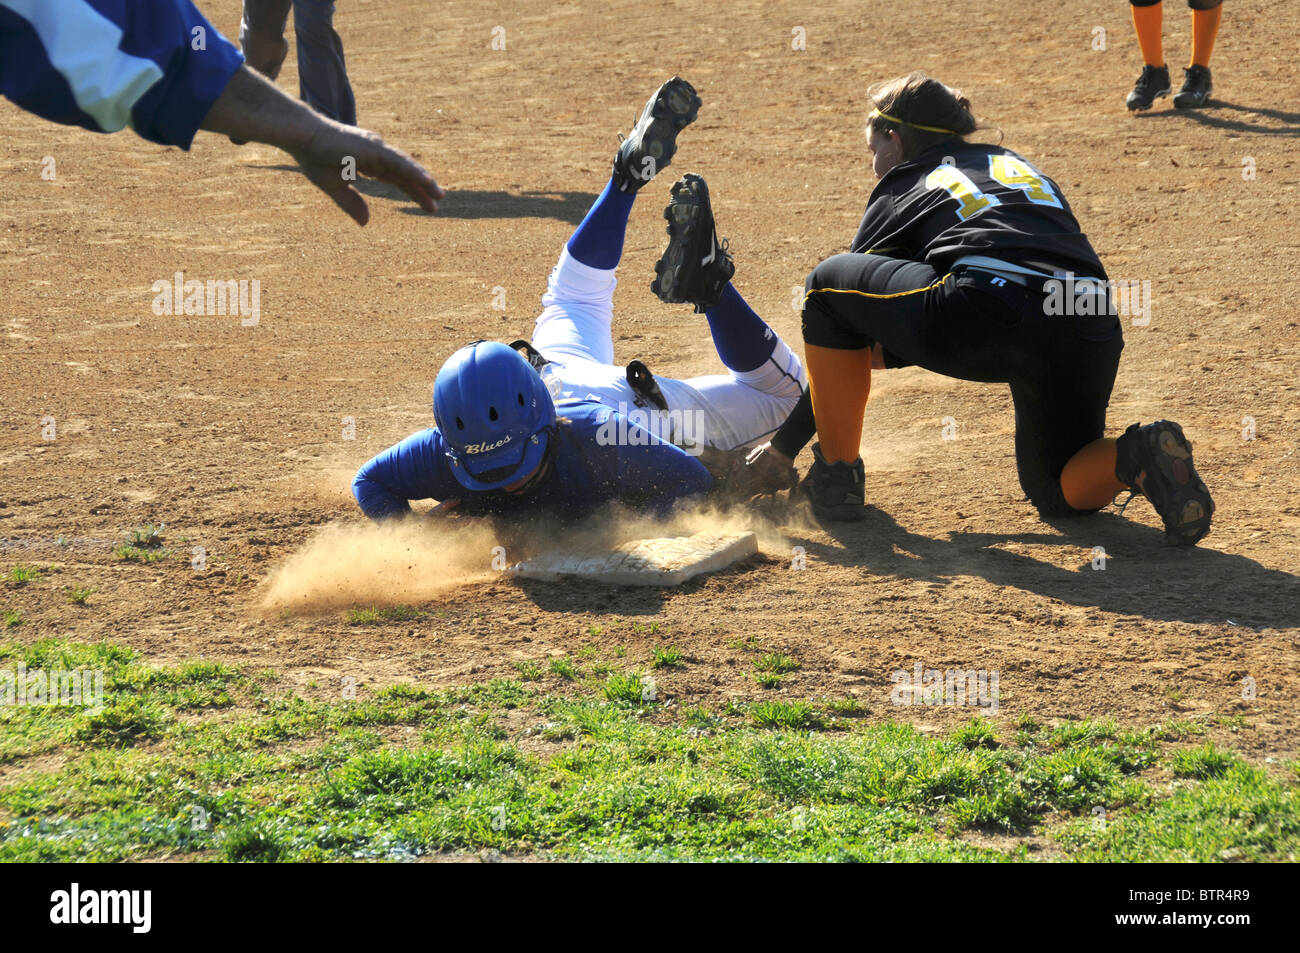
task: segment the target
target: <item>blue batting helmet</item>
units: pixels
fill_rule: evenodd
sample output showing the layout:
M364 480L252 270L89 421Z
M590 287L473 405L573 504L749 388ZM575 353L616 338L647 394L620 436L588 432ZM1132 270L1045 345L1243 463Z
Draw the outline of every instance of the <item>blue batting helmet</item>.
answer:
M523 356L503 343L478 341L459 350L450 357L438 373L433 390L433 413L446 447L445 451L456 479L469 490L483 491L501 488L532 473L543 460L556 420L555 405L541 377Z

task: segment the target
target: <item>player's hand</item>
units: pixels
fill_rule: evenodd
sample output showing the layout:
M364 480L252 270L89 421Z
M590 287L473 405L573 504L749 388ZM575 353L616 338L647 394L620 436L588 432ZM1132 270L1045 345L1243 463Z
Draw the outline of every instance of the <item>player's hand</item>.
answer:
M241 33L240 41L246 64L269 79L274 81L278 76L288 53L288 44L283 36L268 35L257 30L250 29Z
M367 204L353 183L358 173L398 187L428 212L433 213L446 193L420 164L402 150L387 145L378 134L319 117L322 123L302 150L288 149L309 180L333 199L338 206L363 227L370 217Z
M368 206L353 184L357 175L365 175L398 187L428 212L436 212L438 200L446 194L423 167L405 152L385 144L378 134L330 120L298 100L293 99L247 65L242 65L234 74L201 123L200 128L224 134L235 140L263 142L285 150L298 162L305 176L362 226L369 218Z

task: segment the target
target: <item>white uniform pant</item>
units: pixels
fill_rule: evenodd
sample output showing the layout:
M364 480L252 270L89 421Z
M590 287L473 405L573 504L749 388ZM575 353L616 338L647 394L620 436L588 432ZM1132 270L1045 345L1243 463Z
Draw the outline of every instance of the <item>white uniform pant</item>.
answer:
M565 248L551 274L532 338L532 345L551 363L547 368L553 395L558 399L571 398L597 400L626 414L644 403L627 383L625 367L615 364L612 330L615 270L595 269L574 259ZM806 386L801 361L779 337L770 359L755 370L696 377L682 380L656 376L657 383L665 399L675 435L685 438L673 442L697 443L724 451L761 443L783 424Z

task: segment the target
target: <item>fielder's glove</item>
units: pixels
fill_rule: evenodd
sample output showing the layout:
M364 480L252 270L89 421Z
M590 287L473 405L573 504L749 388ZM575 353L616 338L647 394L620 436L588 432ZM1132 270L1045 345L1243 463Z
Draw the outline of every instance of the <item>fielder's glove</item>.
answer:
M768 495L792 488L798 483L798 475L792 463L772 448L770 442L754 449L743 448L731 451L721 451L706 447L699 458L714 477L714 493L730 501L744 501L759 495Z

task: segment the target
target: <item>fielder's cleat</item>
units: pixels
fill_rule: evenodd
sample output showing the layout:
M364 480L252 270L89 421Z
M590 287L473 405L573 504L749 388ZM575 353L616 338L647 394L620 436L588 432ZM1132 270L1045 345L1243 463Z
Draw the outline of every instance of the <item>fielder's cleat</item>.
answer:
M1168 96L1171 90L1170 76L1167 66L1154 67L1146 64L1133 90L1128 95L1126 101L1127 108L1131 111L1150 110L1156 98Z
M662 85L647 104L633 130L622 142L614 158L613 177L619 189L624 192L635 192L648 182L663 168L669 165L677 147L676 136L684 128L696 119L702 101L692 85L679 77L674 77Z
M1185 78L1183 86L1173 99L1173 103L1176 108L1196 108L1203 107L1207 102L1212 90L1212 82L1211 71L1208 67L1194 65L1184 70Z
M1162 420L1146 425L1133 424L1117 440L1116 477L1149 500L1164 521L1167 538L1176 545L1193 545L1209 532L1214 505L1208 489L1195 470L1192 457L1192 446L1177 423Z
M735 270L726 242L718 239L705 180L697 174L688 173L673 186L670 202L664 212L670 241L662 258L655 265L656 276L650 288L664 303L693 303L698 313L702 313L717 303Z
M843 462L827 463L821 452L820 443L813 445L814 464L797 489L810 500L814 515L832 521L860 521L866 517L865 504L865 480L863 463L860 457L852 464Z

